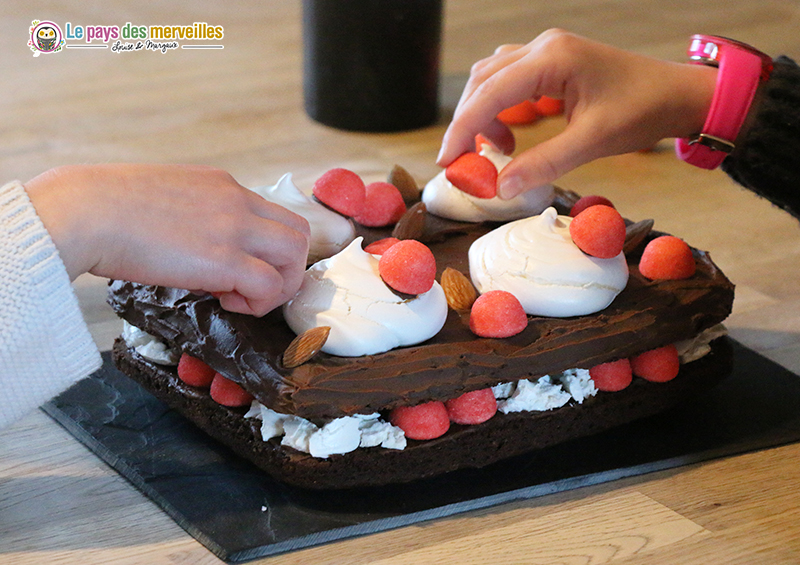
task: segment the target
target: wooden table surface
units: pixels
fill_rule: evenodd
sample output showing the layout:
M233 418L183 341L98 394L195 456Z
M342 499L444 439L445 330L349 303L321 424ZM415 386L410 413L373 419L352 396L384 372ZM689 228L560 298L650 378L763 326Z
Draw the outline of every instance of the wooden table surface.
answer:
M648 0L589 1L451 0L446 2L442 71L442 120L424 130L395 134L362 134L337 131L312 122L302 110L300 2L281 0L172 3L155 6L116 0L75 3L5 0L0 11L0 180L27 179L51 167L69 163L134 161L203 163L227 169L244 185L271 184L289 170L304 190L325 170L338 166L351 168L368 180L382 180L394 164L402 164L422 183L438 172L434 160L446 124L472 62L491 53L499 43L526 42L548 27L560 27L647 54L681 61L689 34L707 32L739 38L772 53L800 57L800 7L795 0L736 0L714 3ZM553 563L570 564L633 563L800 563L800 445L790 445L511 504L278 556L258 563L281 564ZM796 220L733 184L723 173L702 171L677 161L666 140L652 152L598 160L560 179L559 185L585 194L596 193L610 197L628 218L654 218L657 226L707 250L737 285L737 299L727 326L735 338L795 372L800 372L800 226ZM0 563L115 563L204 564L220 562L159 509L45 415L37 410L0 433ZM33 18L77 25L185 25L198 21L224 26L224 50L121 53L74 49L34 59L25 42ZM106 350L121 326L105 303L105 281L85 275L74 284L98 346ZM557 133L564 121L556 117L516 131L520 147Z

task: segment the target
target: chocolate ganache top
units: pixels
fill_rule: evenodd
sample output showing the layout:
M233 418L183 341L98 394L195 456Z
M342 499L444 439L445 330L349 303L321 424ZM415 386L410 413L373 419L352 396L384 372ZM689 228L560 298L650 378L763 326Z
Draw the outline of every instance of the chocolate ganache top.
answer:
M445 325L438 335L421 344L363 357L337 357L320 353L301 366L289 370L281 365L281 354L296 336L286 324L279 309L261 318L226 312L211 295L170 288L112 281L108 300L117 313L128 322L201 359L227 377L241 384L261 403L279 412L294 414L317 422L355 413L371 413L433 400L447 400L466 392L520 379L533 379L572 368L588 368L597 364L627 357L695 335L727 318L732 308L734 287L704 251L693 250L698 270L692 278L674 281L649 281L639 273L637 264L646 240L661 234L651 233L627 258L631 274L627 286L606 310L591 315L568 318L529 317L529 325L521 334L505 339L477 338L469 329L468 314L450 310ZM439 275L448 266L469 274L467 252L470 244L494 225L449 223L428 215L423 238L436 256ZM365 244L388 234L373 230L365 231Z

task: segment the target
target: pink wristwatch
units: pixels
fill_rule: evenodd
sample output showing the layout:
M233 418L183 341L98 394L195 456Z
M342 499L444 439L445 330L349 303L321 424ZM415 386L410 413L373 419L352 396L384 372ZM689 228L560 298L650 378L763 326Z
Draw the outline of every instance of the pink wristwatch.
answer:
M768 79L773 67L771 57L746 44L722 37L697 34L692 36L688 52L690 62L719 67L716 86L710 109L701 133L691 137L675 139L676 154L683 160L693 165L707 169L716 169L734 148L734 143L747 115L759 85Z

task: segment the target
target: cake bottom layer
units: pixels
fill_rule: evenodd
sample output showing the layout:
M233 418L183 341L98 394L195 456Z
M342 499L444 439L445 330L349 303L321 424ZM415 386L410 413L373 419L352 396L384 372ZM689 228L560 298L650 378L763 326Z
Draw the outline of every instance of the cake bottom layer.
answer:
M712 351L703 358L682 366L678 377L667 383L652 383L637 379L624 391L613 393L600 393L581 404L571 404L545 412L499 413L487 422L473 426L454 425L443 437L427 441L410 441L403 451L373 447L320 459L280 445L280 438L262 441L259 420L243 418L244 410L229 409L214 402L206 391L185 385L178 377L174 369L149 362L128 348L120 338L113 348L113 360L120 370L205 432L277 479L295 486L314 489L336 489L401 483L430 477L459 469L484 467L500 460L603 431L665 410L688 398L705 393L732 371L732 345L726 337L712 341Z

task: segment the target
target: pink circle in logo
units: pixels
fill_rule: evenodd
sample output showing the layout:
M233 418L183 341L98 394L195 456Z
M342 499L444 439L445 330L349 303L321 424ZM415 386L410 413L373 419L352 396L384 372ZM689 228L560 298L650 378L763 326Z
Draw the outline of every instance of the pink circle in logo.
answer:
M55 51L61 47L63 35L61 29L56 23L48 21L41 21L32 29L31 38L32 46L37 50L44 53L50 53Z

